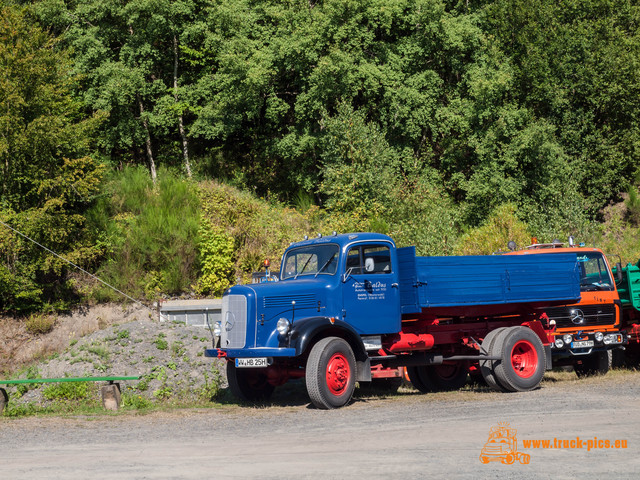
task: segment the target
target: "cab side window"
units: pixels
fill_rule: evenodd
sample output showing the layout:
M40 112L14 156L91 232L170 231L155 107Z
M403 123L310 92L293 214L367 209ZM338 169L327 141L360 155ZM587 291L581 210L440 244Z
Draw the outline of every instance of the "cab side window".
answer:
M347 270L351 269L351 274L388 274L392 272L392 268L390 256L390 251L389 246L371 245L352 246L347 255L347 262L346 266Z

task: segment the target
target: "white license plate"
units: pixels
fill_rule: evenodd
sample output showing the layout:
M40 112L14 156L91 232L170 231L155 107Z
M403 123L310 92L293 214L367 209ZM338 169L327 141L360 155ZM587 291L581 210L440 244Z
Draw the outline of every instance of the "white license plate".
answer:
M267 357L258 357L256 358L235 358L235 366L239 368L260 368L268 366Z
M593 347L594 345L594 341L592 340L588 340L586 341L575 341L571 343L571 348L584 348Z

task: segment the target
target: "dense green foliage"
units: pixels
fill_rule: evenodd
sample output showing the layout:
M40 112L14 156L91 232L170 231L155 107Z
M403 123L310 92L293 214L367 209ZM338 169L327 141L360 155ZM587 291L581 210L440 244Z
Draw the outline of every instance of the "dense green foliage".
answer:
M189 290L196 280L198 255L196 246L199 224L199 202L194 186L161 168L156 185L142 167L125 168L123 173L114 177L106 186L107 194L88 213L89 223L96 233L104 256L99 273L106 281L133 296L155 298L161 293L176 294ZM99 286L94 296L110 298L115 294L105 287Z
M114 0L37 1L34 12L74 50L75 69L85 78L77 89L88 111L109 111L109 125L99 136L106 155L115 160L148 163L147 138L154 156L164 163L181 165L183 140L197 157L198 170L289 201L301 190L315 195L318 202L346 210L354 206L335 195L344 185L333 182L347 168L357 177L353 197L393 203L398 183L390 184L381 200L369 183L379 172L410 184L428 181L430 188L452 199L464 223L478 226L496 206L510 201L518 206L522 218L551 230L582 227L585 220L627 188L639 158L636 96L640 93L638 7L627 0L571 1L567 3L522 1L457 3L440 0L334 0L318 1L235 0L127 1L123 6ZM362 141L359 155L368 157L365 163L345 153L344 146ZM186 132L181 142L178 117L183 119ZM347 131L350 120L362 124Z
M25 19L21 13L5 6L0 9L0 220L79 264L88 264L96 258L98 252L86 234L84 212L98 190L103 168L90 157L92 135L100 118L81 114L81 104L70 94L74 80L67 51L57 49L57 42ZM0 310L8 309L18 311L64 306L71 290L66 277L69 265L2 226L0 241Z
M74 260L98 270L118 286L136 295L174 294L194 289L203 294L217 293L238 276L245 277L267 256L274 260L288 242L312 231L371 230L391 234L400 245L416 244L420 254L490 253L512 235L521 243L531 234L545 241L570 235L622 248L630 255L638 249L640 149L640 8L635 0L499 1L456 2L440 0L36 0L23 12L4 6L0 47L0 167L2 174L0 218ZM66 266L12 234L0 238L0 309L33 309L70 296ZM219 183L185 183L168 170L232 185L251 192L242 195ZM107 195L95 201L103 166L120 171L101 187ZM285 204L298 206L300 214L281 208ZM607 206L627 202L613 213Z

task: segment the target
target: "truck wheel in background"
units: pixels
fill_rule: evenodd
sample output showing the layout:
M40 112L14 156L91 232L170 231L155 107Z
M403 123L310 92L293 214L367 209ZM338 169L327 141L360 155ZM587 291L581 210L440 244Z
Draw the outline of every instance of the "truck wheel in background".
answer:
M503 358L495 364L494 369L495 378L507 391L527 391L538 387L545 373L546 361L543 343L535 332L526 327L516 326L503 331L496 339L492 349Z
M460 361L456 363L436 365L427 367L427 375L430 380L433 391L444 391L457 390L465 386L468 380L468 376L469 366L468 362Z
M267 377L261 369L247 368L236 368L233 360L227 362L226 371L229 387L233 395L243 400L252 402L266 400L272 395L275 387L268 383Z
M358 387L362 392L367 393L376 393L376 392L389 394L397 392L400 387L401 387L403 382L403 378L399 377L393 377L391 378L375 378L368 382L364 382L358 383Z
M591 354L579 357L574 364L574 371L579 378L597 375L605 375L611 367L612 357L611 351L600 351Z
M617 348L612 350L612 359L611 368L624 368L637 369L640 365L640 344L633 342L623 348Z
M305 378L307 390L312 403L318 408L325 409L337 408L346 405L350 400L355 389L356 365L354 353L346 341L337 337L327 337L315 344L311 350L306 366Z
M498 391L503 391L503 388L498 383L495 377L494 368L494 361L490 360L481 360L479 363L480 372L487 385L491 388ZM500 334L508 328L502 327L491 331L485 336L481 345L481 349L484 354L488 356L492 356L494 351L493 346L499 334Z
M423 393L428 393L433 391L433 387L431 379L429 377L427 370L428 366L411 366L407 367L407 371L410 381L414 388Z
M627 367L632 368L636 368L640 367L640 344L636 342L630 343L625 348L624 353L625 363Z

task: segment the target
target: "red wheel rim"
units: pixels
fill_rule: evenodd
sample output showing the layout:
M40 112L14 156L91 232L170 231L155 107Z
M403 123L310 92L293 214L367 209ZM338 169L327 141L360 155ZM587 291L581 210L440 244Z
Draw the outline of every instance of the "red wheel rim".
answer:
M434 371L437 376L438 377L443 380L450 380L456 377L459 373L462 365L458 363L454 364L443 364L434 366Z
M331 393L335 395L341 395L344 391L349 381L351 374L349 363L344 355L340 353L335 353L328 362L326 370L326 383Z
M533 344L525 340L521 340L515 344L511 352L511 363L514 371L520 378L529 378L536 372L538 365L538 356Z

